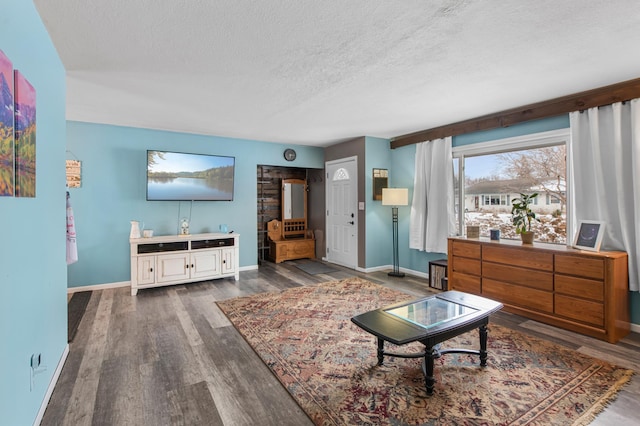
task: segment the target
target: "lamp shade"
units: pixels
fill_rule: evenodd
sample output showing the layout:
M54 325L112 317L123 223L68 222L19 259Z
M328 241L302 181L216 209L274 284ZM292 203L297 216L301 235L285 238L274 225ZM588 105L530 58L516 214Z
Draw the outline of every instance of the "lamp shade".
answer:
M400 206L404 206L408 205L408 188L382 188L382 205Z

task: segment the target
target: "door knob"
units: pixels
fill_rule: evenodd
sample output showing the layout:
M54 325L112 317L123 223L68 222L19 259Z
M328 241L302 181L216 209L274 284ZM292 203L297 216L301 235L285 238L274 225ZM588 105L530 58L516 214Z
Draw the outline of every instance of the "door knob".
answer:
M354 221L349 221L351 222L346 222L352 225L354 225Z

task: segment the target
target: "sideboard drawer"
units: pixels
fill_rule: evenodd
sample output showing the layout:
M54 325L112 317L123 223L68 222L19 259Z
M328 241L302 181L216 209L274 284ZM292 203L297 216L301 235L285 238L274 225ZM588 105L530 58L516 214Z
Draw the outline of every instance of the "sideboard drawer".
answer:
M604 280L604 260L601 258L592 258L584 256L573 256L571 255L555 254L555 272L570 275L578 276L600 280Z
M597 326L602 327L604 324L604 306L602 303L585 300L558 294L555 295L555 314Z
M479 244L471 243L463 241L453 241L453 247L452 254L455 256L459 256L471 258L480 258L481 251L481 247Z
M452 290L455 290L473 294L480 295L481 293L481 278L478 276L466 275L468 274L453 272L449 280L449 284Z
M482 257L483 261L488 261L505 264L552 272L553 270L553 254L546 252L535 252L524 249L518 249L511 247L508 248L497 246L488 245L483 248Z
M556 274L555 279L555 291L566 295L589 299L600 302L604 302L604 282L593 280L569 276Z

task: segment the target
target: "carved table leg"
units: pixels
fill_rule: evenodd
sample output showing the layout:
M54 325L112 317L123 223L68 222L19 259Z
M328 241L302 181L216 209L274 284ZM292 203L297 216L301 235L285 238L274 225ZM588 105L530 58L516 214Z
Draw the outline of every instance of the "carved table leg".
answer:
M383 365L384 351L384 340L380 338L377 338L377 350L378 366Z
M484 324L479 327L480 347L479 356L480 354L480 364L482 367L486 366L488 354L487 349L488 331L487 326L488 325Z
M426 348L424 357L423 370L425 378L426 389L427 395L432 395L433 393L435 383L434 374L434 359L440 356L440 353L436 347L429 347L431 348Z

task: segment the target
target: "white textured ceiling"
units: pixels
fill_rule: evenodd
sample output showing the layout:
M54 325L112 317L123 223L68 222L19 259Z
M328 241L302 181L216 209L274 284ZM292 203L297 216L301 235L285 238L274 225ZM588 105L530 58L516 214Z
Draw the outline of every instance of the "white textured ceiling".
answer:
M357 0L34 0L67 72L67 119L74 120L288 143L323 146L363 135L387 138L640 77L640 0L538 0L534 1L488 0L397 1Z

